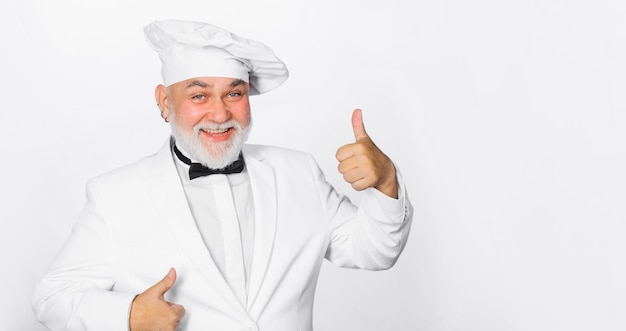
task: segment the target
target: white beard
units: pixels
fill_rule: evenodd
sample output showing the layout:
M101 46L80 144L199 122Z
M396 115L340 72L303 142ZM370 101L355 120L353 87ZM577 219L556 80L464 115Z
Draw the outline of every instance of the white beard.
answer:
M193 133L188 133L180 128L176 123L175 116L170 116L172 134L177 145L187 153L189 153L188 157L199 162L205 166L214 169L221 169L226 167L237 159L246 140L247 140L251 126L251 119L244 129L238 121L232 120L222 123L216 123L212 122L199 124L193 127ZM215 143L210 143L210 146L205 146L200 139L200 130L210 130L208 129L218 130L230 128L231 126L235 131L228 141Z

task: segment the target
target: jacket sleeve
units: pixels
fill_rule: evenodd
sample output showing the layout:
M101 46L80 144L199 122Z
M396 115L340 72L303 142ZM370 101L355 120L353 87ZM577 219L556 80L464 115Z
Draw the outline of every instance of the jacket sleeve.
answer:
M342 267L376 270L383 270L392 267L396 262L406 244L413 216L413 208L408 198L404 182L401 173L396 169L399 186L398 199L390 198L372 187L360 192L359 207L352 204L348 198L340 194L325 180L324 176L315 161L311 157L312 167L317 176L318 190L329 224L329 243L325 256L332 263Z
M36 318L51 330L85 330L89 331L108 330L128 330L128 314L135 294L116 292L112 291L115 284L114 271L111 265L112 248L111 231L98 210L98 195L94 185L90 182L87 186L87 203L69 238L42 280L35 288L32 304Z

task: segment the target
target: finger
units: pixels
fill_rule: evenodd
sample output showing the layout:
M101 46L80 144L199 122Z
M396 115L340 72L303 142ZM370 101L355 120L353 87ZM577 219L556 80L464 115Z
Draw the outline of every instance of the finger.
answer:
M337 166L338 171L344 176L349 173L357 171L360 167L360 163L357 157L351 157L347 159L340 162Z
M344 179L347 183L352 184L358 181L360 181L364 179L365 177L363 174L358 171L350 171L342 174Z
M367 188L371 186L371 178L368 177L367 173L361 170L357 169L352 169L342 174L345 181L352 186L355 190L360 191Z
M173 304L173 305L169 307L172 309L180 321L185 314L185 308L181 305L177 304Z
M162 296L174 285L177 276L174 268L170 268L167 275L157 283L151 287L148 291L153 291L160 296Z
M362 178L360 179L350 183L353 189L357 191L361 191L371 187L371 184L364 178Z
M362 155L368 153L368 149L370 145L369 143L369 137L366 134L368 141L364 145L363 141L355 143L348 144L340 147L337 151L335 156L338 161L343 161L347 159L358 155Z
M356 141L358 141L364 138L367 138L368 136L365 130L362 117L362 113L361 109L355 109L352 115L352 126Z
M354 155L354 151L351 145L346 145L339 148L336 153L336 159L341 162L353 156Z

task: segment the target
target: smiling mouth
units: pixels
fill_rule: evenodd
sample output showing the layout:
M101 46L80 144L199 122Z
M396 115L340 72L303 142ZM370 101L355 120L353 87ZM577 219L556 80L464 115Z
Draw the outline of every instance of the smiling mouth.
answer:
M228 127L224 128L206 128L200 129L200 134L210 141L216 142L224 142L230 140L235 131L235 127Z
M213 136L218 136L225 135L234 128L231 127L230 128L218 129L202 129L201 131Z

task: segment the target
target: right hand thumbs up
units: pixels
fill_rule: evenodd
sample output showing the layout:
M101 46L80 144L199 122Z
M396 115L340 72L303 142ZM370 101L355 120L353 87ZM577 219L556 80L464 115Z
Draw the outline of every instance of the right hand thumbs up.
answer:
M151 331L155 330L166 331L175 331L185 313L184 306L166 301L163 295L175 284L176 278L176 272L174 268L171 268L166 276L158 282L137 296L132 303L129 322L131 331Z

